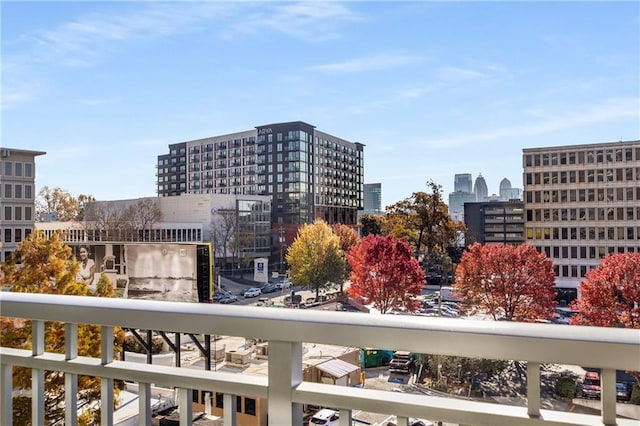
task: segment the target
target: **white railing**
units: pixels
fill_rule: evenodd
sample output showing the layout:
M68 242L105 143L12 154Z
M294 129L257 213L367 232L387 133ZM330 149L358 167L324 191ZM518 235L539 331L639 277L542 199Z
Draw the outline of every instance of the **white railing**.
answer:
M178 387L181 425L191 425L191 389L213 389L224 394L224 423L229 426L235 425L235 395L248 395L268 399L269 426L302 425L302 404L309 404L340 408L340 425L351 425L353 410L397 415L399 425L407 425L410 417L425 418L465 425L530 425L539 424L564 425L638 425L637 420L616 418L615 370L640 370L640 332L636 330L542 324L532 324L353 313L249 307L1 292L0 299L1 316L33 319L33 348L29 351L0 347L0 425L12 425L11 377L12 365L32 368L33 424L44 424L43 371L60 371L65 373L66 399L66 425L77 425L76 378L78 374L102 377L102 407L113 407L113 379L123 379L140 383L139 409L141 425L151 425L150 384ZM390 348L422 353L523 361L527 363L527 407L521 407L481 402L306 382L302 382L302 341L356 347ZM268 377L113 361L112 335L114 326L130 328L258 338L269 341ZM540 366L543 362L600 368L602 372L601 416L597 416L541 409ZM98 324L102 326L102 359L77 357L77 324ZM66 325L66 354L44 353L44 321L63 321ZM102 409L101 425L113 424L113 410Z

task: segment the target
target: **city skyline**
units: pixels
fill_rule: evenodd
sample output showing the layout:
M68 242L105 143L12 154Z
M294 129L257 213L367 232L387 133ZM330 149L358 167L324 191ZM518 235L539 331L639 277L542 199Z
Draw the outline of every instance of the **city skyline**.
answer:
M101 200L155 196L156 160L169 144L233 132L268 123L301 120L365 146L365 183L382 182L382 208L427 189L428 179L441 185L444 200L453 191L455 173L483 174L491 194L498 193L501 180L507 177L514 187L522 188L522 150L528 148L635 140L640 138L638 73L640 68L638 7L632 2L462 2L256 2L2 2L2 146L48 152L38 159L37 190L45 185L69 191L73 195L90 194Z

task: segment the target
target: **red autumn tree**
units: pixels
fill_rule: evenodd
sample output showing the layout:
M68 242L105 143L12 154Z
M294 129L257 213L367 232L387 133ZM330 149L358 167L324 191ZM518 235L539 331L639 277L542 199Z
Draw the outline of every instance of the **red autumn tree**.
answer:
M351 297L364 297L370 300L375 308L384 314L401 308L409 312L414 312L421 306L414 296L419 295L425 283L425 275L417 260L412 257L412 250L407 241L390 236L382 236L370 234L361 240L361 242L350 250L348 261L352 269L350 277L350 286L347 291Z
M555 312L556 302L556 291L554 287L555 275L552 261L542 253L537 252L534 247L527 245L512 246L508 245L482 245L475 242L462 256L461 261L457 268L454 286L454 291L463 300L462 307L467 313L483 312L490 315L495 319L502 317L509 321L530 321L551 318Z
M604 258L598 267L588 272L580 287L580 298L574 301L570 307L579 312L571 318L571 324L612 327L640 328L640 253L620 253L610 255Z

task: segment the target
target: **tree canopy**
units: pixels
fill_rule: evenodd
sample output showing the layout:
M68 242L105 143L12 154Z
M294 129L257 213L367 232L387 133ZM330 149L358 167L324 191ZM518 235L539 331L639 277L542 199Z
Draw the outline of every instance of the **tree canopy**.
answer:
M579 312L571 318L571 323L597 326L612 327L640 328L640 253L617 253L606 256L597 267L586 274L585 279L580 286L580 298L575 300L570 307Z
M95 228L100 234L100 240L133 241L143 241L148 238L144 235L151 232L153 225L163 219L162 212L156 200L145 198L123 208L120 203L110 202L92 203L87 208L84 216L85 226L88 228Z
M542 253L537 252L534 247L527 245L512 246L508 245L482 245L474 242L464 253L456 271L454 290L463 301L462 308L468 312L480 311L490 315L495 319L502 317L510 321L531 321L550 318L554 315L556 305L555 274L552 261Z
M69 192L59 188L50 188L44 185L38 193L38 198L36 202L36 216L40 221L45 213L55 213L58 221L80 221L84 219L84 209L86 204L95 200L94 196L81 194L77 198L72 196Z
M352 269L347 262L347 257L352 247L359 243L360 238L355 230L351 227L347 225L337 223L331 225L332 232L339 238L341 253L345 261L344 276L340 283L340 290L342 293L344 282L348 279Z
M57 233L47 239L41 233L33 232L20 245L12 259L4 263L0 275L4 287L10 291L20 292L109 297L115 297L113 285L106 275L101 276L95 292L90 291L88 285L82 281L76 281L79 266L77 261L71 259L71 248L64 245ZM45 415L48 423L56 424L64 420L64 376L56 372L45 371ZM31 346L31 321L2 317L2 346L26 349ZM80 324L78 328L77 348L78 356L100 357L101 345L100 325ZM100 378L84 376L78 376L78 408L87 408L90 404L100 400ZM56 322L45 322L45 351L56 353L64 353L65 347L64 323ZM30 420L30 398L18 396L14 398L14 424L20 424L21 419L27 422ZM13 386L19 389L31 389L31 374L29 369L14 367ZM114 353L120 353L123 334L122 329L114 329ZM99 412L91 408L83 418L99 421Z
M370 234L378 235L382 233L382 224L384 221L384 215L363 214L360 218L360 222L362 227L361 232L362 238Z
M420 307L420 303L415 300L415 296L419 295L425 283L425 275L417 260L412 257L412 251L410 245L404 240L389 236L368 235L357 245L352 248L348 257L352 270L348 292L353 297L366 297L381 314L404 308L407 312L414 312Z
M432 181L428 181L427 185L432 192L414 192L411 197L387 207L387 218L390 222L391 227L388 231L395 236L405 238L415 246L416 257L421 254L424 246L424 254L429 255L436 251L444 252L449 247L455 245L457 230L457 226L448 214L448 208L442 197L441 186Z
M334 234L330 226L322 220L317 220L313 223L304 225L300 228L296 237L286 253L286 259L290 267L290 280L294 284L315 290L317 299L321 290L343 281L346 262L340 248L340 238Z

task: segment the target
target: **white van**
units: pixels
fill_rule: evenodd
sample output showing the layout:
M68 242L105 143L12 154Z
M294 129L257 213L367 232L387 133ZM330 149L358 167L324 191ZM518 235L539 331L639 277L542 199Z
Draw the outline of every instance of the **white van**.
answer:
M339 426L339 412L329 409L322 409L311 417L309 425L335 426Z

